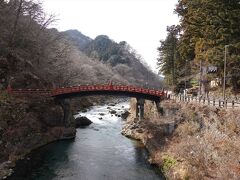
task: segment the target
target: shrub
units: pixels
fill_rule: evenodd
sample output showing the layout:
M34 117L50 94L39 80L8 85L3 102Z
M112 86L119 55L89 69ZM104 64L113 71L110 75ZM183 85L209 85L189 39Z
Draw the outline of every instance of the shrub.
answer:
M167 154L166 154L162 156L163 163L162 167L162 171L165 173L172 167L176 164L177 161L171 156Z
M180 136L184 137L188 135L192 136L199 131L200 127L200 126L197 122L193 121L186 121L184 122L178 126L177 130L176 128L176 133Z

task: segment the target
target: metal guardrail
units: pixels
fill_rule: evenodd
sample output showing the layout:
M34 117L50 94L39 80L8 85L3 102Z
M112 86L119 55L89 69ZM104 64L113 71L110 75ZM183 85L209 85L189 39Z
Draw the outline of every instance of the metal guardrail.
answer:
M224 108L240 108L240 102L236 100L233 100L229 99L224 102L224 100L217 98L212 97L208 98L204 97L195 97L191 96L177 95L170 95L169 98L177 101L186 102L196 102L200 104L203 104L216 107Z

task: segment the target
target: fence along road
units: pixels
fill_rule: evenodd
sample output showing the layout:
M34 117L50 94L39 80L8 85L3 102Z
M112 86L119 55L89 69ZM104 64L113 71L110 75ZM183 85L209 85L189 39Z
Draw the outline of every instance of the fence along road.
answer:
M211 106L223 108L225 107L228 108L240 108L240 101L238 100L226 100L226 103L224 103L224 100L217 98L209 98L201 97L185 96L184 98L184 95L170 95L169 98L180 102L197 102L197 103Z

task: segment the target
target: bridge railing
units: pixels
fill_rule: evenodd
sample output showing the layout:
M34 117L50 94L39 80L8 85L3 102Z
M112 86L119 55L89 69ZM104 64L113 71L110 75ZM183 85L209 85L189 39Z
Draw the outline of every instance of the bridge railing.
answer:
M9 86L7 89L8 93L11 94L37 94L41 95L56 96L71 93L85 92L98 91L115 91L132 92L142 94L151 95L159 97L166 97L166 93L162 90L148 89L141 87L134 86L120 85L115 85L109 84L111 85L83 85L68 87L56 88L51 90L49 89L13 89Z
M13 94L17 95L22 94L34 94L47 95L51 95L51 90L47 89L13 89L9 86L8 85L7 91L9 94Z
M122 91L133 92L137 93L148 94L157 96L161 97L166 95L164 92L164 91L152 89L148 89L140 87L133 86L117 85L79 85L81 86L66 87L54 89L52 92L52 96L55 96L68 93L80 92L93 91Z

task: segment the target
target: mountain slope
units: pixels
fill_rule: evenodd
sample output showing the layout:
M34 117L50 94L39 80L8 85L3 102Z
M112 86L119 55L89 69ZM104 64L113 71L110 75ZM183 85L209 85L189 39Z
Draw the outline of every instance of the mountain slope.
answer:
M90 58L95 59L95 62L99 63L100 62L107 66L115 73L120 75L124 80L128 82L128 84L133 84L141 86L146 86L158 88L162 87L161 81L158 75L154 74L151 70L142 63L140 57L136 53L136 52L127 42L123 41L119 43L115 42L105 35L101 35L97 36L94 40L88 41L88 43L84 43L87 36L82 35L80 32L78 34L75 29L75 33L70 33L70 36L68 31L63 33L67 39L73 39L72 45L73 44L80 50L86 54Z
M80 32L77 30L68 30L64 32L63 31L63 35L70 41L81 50L88 44L93 40L89 37L84 35Z

